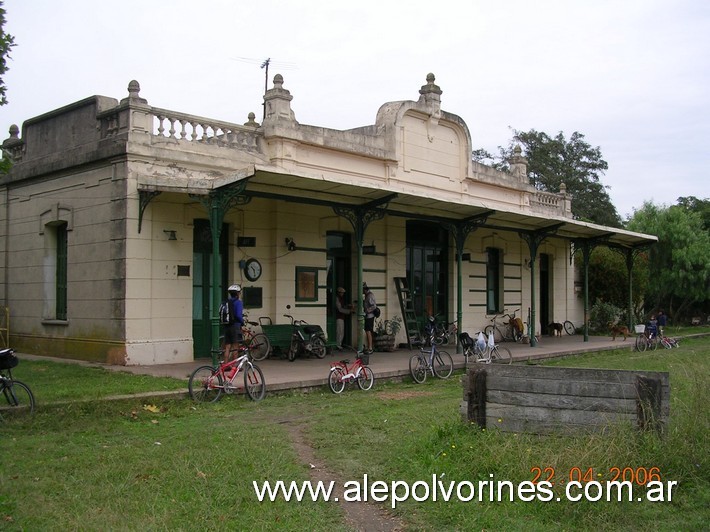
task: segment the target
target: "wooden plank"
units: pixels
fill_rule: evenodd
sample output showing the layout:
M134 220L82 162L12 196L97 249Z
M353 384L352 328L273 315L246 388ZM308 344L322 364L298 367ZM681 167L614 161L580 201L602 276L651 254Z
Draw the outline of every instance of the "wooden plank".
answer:
M499 430L505 432L539 434L560 434L575 435L597 433L603 432L610 429L611 425L607 424L595 425L584 424L549 422L506 418L505 423L498 423L496 418L491 418L487 421L489 430ZM613 426L622 426L635 427L634 422L624 421L620 421Z
M492 364L487 366L487 370L490 376L505 376L525 378L549 379L575 381L596 382L603 382L607 383L614 382L635 383L635 376L641 374L648 378L659 378L664 386L669 383L669 377L667 372L661 372L626 370L608 370L588 368L566 368L526 365L504 365Z
M616 398L535 393L494 390L488 389L487 402L515 406L536 407L543 408L577 410L584 410L600 412L617 412L636 413L637 407L636 397L626 398Z
M554 394L617 398L634 398L636 394L634 383L596 382L585 382L547 379L510 377L493 374L488 375L488 390L518 391L532 393Z
M629 421L635 424L637 418L635 411L631 413L619 412L607 412L543 408L539 407L528 407L488 403L486 407L486 423L493 419L497 425L512 420L524 420L548 423L598 425L605 425L622 421Z

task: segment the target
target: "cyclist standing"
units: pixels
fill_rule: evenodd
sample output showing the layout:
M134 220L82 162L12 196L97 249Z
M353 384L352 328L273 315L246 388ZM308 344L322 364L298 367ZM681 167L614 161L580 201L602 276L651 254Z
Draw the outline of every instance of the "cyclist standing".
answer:
M230 308L230 322L224 326L224 352L225 362L232 360L231 350L237 348L237 344L242 341L242 337L241 328L244 322L243 313L243 303L240 298L241 288L240 284L234 284L228 287L228 299L227 303Z

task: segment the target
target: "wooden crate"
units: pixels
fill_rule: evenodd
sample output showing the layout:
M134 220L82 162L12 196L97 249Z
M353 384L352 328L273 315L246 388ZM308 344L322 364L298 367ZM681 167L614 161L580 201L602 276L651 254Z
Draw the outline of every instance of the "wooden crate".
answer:
M483 428L497 427L501 431L539 433L593 431L601 431L613 424L630 423L642 429L663 430L669 417L670 388L668 372L563 368L522 365L498 365L492 364L468 369L463 378L464 393L461 408L462 418L467 422L474 422Z

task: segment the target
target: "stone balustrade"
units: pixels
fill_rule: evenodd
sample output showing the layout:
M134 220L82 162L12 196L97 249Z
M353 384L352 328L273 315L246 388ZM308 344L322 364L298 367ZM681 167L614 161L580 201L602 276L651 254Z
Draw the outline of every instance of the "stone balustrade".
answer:
M152 112L154 128L152 134L160 137L232 147L253 151L257 151L257 140L260 135L255 129L260 125L254 121L253 113L249 114L250 121L243 126L153 107Z
M571 216L571 203L569 198L565 192L554 193L539 191L533 193L529 195L530 206L534 211L538 212L557 213L564 216Z

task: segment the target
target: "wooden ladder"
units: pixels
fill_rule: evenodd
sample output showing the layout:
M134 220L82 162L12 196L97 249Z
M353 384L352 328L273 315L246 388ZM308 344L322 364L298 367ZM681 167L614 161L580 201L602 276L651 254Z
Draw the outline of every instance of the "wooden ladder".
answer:
M397 291L404 324L407 334L407 338L409 349L412 349L412 341L421 341L421 334L415 310L414 311L412 295L405 277L395 277L394 279Z

